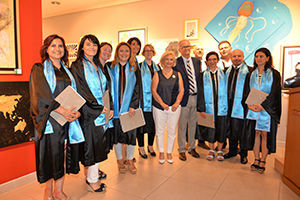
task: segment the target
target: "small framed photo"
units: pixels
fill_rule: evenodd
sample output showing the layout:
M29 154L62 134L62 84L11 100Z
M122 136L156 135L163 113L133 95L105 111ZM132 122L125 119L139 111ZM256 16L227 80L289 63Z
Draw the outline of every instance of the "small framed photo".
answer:
M184 38L190 40L197 40L199 36L199 19L192 19L188 20L185 20L184 23Z
M287 79L296 75L296 67L299 62L300 64L300 45L298 46L283 46L283 59L281 72L282 74L282 86L284 82Z
M69 55L69 59L76 59L77 57L78 47L78 43L70 43L66 44L66 45Z
M140 28L138 29L134 29L124 30L118 31L118 42L126 42L132 37L136 37L140 40L142 45L141 48L146 44L147 40L147 29L145 28Z

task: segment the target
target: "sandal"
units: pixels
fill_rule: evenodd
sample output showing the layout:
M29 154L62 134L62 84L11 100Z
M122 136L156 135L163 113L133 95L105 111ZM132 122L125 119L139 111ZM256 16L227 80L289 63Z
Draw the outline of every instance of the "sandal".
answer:
M250 166L251 170L254 171L258 170L259 169L259 163L261 162L260 159L255 159L254 163ZM255 164L256 160L258 163L258 164Z
M94 190L88 181L85 182L88 184L88 191L93 192L105 192L106 190L106 185L103 183L101 183L100 187L98 189Z
M260 161L260 163L264 163L264 164L263 168L262 166L258 166L258 170L257 168L258 173L263 174L265 170L265 167L266 161Z
M215 155L215 151L213 150L209 150L209 152L207 156L206 155L207 160L212 161L214 159Z
M223 151L218 151L217 154L217 160L220 161L224 161Z
M104 179L106 179L107 175L107 174L100 170L98 170L99 176L99 180Z

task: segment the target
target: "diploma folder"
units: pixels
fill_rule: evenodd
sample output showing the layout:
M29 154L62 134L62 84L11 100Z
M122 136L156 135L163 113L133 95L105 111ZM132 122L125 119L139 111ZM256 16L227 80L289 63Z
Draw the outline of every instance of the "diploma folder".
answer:
M202 118L202 115L201 117L200 112L197 112L197 121L198 125L199 125L211 128L215 128L214 118L213 114L209 114L205 113L206 117L207 118Z
M67 86L55 99L62 107L66 108L70 108L75 106L74 111L78 111L84 104L86 102L84 98L74 90L71 86ZM50 114L50 116L56 120L61 126L65 125L67 121L62 115L56 112L52 111Z
M268 94L255 88L252 88L247 98L245 103L248 105L253 105L258 104L260 105L264 100L265 102L265 100L268 95Z
M107 114L106 112L105 115L105 119L107 124L109 123L109 119L110 105L109 91L107 89L104 93L103 98L103 102L104 108L105 106L108 110Z
M120 115L120 121L122 129L123 132L127 132L129 131L145 125L145 121L142 110L143 109L139 108L135 110L135 115L133 117L129 117L129 113L124 113Z

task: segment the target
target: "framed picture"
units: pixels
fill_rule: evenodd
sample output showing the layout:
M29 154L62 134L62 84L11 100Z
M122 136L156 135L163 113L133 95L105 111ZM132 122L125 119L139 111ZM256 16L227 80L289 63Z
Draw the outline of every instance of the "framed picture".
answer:
M78 47L78 43L70 43L66 44L66 45L69 55L68 57L70 62L75 61L77 57Z
M139 28L141 29L137 29L123 30L118 32L118 42L126 42L132 37L136 37L140 40L142 45L141 48L147 43L147 29L145 28Z
M197 19L191 19L189 20L185 20L184 25L184 38L190 40L197 40L199 35L199 20Z
M284 82L284 81L289 78L296 75L296 66L299 62L300 64L300 45L298 46L283 46L283 60L281 72L282 72L282 86Z
M22 74L20 60L19 41L19 37L18 14L18 0L0 0L0 13L1 17L0 24L0 42L1 40L0 49L0 74Z

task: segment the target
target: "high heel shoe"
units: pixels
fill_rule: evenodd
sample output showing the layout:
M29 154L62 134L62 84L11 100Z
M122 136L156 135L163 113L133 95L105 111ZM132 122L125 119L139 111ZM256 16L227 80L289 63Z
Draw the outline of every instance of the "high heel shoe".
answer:
M254 163L250 166L251 170L254 171L258 170L260 161L260 159L255 159ZM256 160L258 163L259 164L255 164Z
M126 168L124 164L124 161L122 160L117 160L118 168L120 173L125 173L127 169Z
M128 160L129 164L129 166L128 167L131 174L136 174L137 170L137 168L136 168L133 160Z
M142 151L139 147L138 152L139 150L139 154L143 159L147 159L148 157L145 152L143 148Z
M106 185L103 183L101 183L99 188L94 190L88 181L86 181L86 182L88 186L88 191L93 192L105 192L106 190Z
M257 165L257 169L258 173L263 174L265 170L265 167L266 161L260 161L258 166ZM262 166L264 167L260 166L260 163L264 163L264 166Z
M150 151L149 145L147 148L149 153L153 158L154 156L155 158L156 154L154 151Z
M107 175L107 174L100 170L98 170L99 176L99 180L104 179L106 179Z

